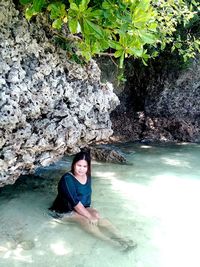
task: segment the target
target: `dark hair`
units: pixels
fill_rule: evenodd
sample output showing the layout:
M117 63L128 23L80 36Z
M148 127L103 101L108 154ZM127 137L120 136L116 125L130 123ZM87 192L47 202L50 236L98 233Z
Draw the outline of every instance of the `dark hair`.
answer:
M91 176L91 164L90 151L88 150L89 151L82 150L82 151L76 154L73 160L71 167L71 171L74 175L75 174L74 171L74 165L80 160L85 160L87 162L88 168L87 172L87 176Z

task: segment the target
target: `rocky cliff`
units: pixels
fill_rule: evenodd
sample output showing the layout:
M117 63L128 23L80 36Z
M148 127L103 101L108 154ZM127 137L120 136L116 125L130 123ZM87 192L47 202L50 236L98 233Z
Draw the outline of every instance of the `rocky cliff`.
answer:
M145 141L200 142L200 58L195 59L188 69L180 70L167 63L166 59L154 62L149 62L149 67L143 68L138 61L132 60L128 61L126 67L127 83L118 85L116 78L118 74L115 66L107 59L100 58L99 64L103 72L101 79L111 81L103 83L100 81L101 71L94 61L83 67L67 60L65 52L51 44L43 28L38 23L29 23L19 15L11 0L0 1L0 138L0 186L12 183L22 174L30 173L40 166L45 166L56 161L65 153L74 153L82 146L110 139L116 141ZM115 86L115 94L113 91L112 82Z
M163 58L152 63L150 62L148 67L142 67L140 63L131 61L126 69L127 82L119 88L117 93L120 99L121 104L112 112L111 117L113 124L114 135L112 140L131 140L154 141L187 142L200 142L200 57L197 57L187 68L181 69L169 59ZM111 76L111 81L113 81Z
M113 92L113 86L109 83L100 83L100 71L96 63L92 61L84 67L68 61L64 51L56 49L49 41L41 27L28 23L24 18L20 17L11 0L0 2L0 113L0 186L14 182L21 174L25 174L35 170L39 166L45 166L55 161L62 156L65 152L70 153L77 151L78 148L89 143L108 139L112 134L111 123L109 113L120 103L117 97Z

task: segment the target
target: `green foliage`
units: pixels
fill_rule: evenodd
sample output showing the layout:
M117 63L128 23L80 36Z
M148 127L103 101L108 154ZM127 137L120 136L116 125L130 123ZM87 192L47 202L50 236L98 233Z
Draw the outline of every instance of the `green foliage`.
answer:
M60 2L55 2L53 3L52 3L47 6L47 10L49 11L50 15L50 19L53 20L52 27L56 29L61 29L64 22L65 23L66 23L68 19L66 9L65 4L64 4Z
M171 50L171 52L177 51L184 61L185 62L189 59L195 57L196 53L200 53L200 41L199 37L200 31L200 3L194 1L172 0L168 1L162 0L157 0L159 1L154 1L154 5L158 13L157 12L158 29L160 42L156 45L157 51L154 52L161 51L166 49ZM193 30L193 26L196 22L198 25L198 31L195 33Z
M160 52L167 48L173 51L177 50L182 57L186 60L191 57L194 57L196 52L200 50L200 44L198 32L194 35L192 30L194 25L199 25L199 20L200 4L196 1L171 0L167 1L163 0L102 0L68 0L19 0L25 7L25 17L29 20L34 16L40 14L47 15L53 28L57 31L58 35L63 35L67 28L68 35L72 36L74 50L77 56L81 57L88 61L92 56L105 54L119 59L119 66L123 69L124 59L130 57L141 58L145 65L150 57L156 57ZM63 36L64 40L67 40L67 36Z

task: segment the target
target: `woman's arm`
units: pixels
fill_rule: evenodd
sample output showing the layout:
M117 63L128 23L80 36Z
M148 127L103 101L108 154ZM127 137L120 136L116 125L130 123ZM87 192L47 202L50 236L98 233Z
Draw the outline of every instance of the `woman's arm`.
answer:
M95 226L98 222L98 218L93 216L83 205L80 201L74 208L76 212L83 216L87 218L91 224L95 224Z

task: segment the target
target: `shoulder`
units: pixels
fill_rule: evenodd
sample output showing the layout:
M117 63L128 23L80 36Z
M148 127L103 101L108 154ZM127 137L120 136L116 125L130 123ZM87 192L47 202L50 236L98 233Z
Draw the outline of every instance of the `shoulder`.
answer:
M66 173L61 177L61 181L71 181L75 179L73 175L71 174L73 173L68 172Z
M65 173L63 176L65 179L73 179L71 180L75 179L74 175L70 172Z
M69 177L73 177L73 174L71 172L67 172L61 177L67 177L65 178Z

